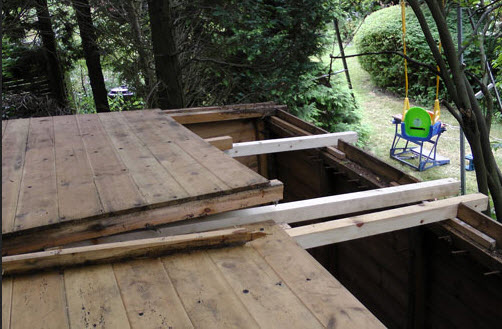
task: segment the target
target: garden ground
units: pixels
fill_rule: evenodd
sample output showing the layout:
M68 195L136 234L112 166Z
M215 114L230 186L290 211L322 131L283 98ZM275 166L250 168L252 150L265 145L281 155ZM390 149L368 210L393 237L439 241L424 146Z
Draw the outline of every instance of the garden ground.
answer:
M460 179L460 129L458 123L445 109L441 109L441 121L447 125L447 131L442 135L438 145L438 154L450 158L451 164L430 169L424 172L419 172L390 158L389 151L393 139L395 128L391 123L392 115L401 113L404 100L404 96L391 94L380 89L373 84L368 73L362 69L356 57L347 59L351 79L356 99L361 109L363 127L369 130L369 137L364 149L379 158L422 180L430 180L450 177ZM477 191L475 171L466 171L466 189L469 194ZM491 129L491 139L502 142L502 122L494 122ZM502 149L498 148L494 153L498 164L502 167ZM343 68L341 60L335 60L333 64L333 70L337 71ZM355 47L349 46L346 50L346 55L355 53ZM329 64L329 54L322 58L323 62ZM345 81L345 77L341 74L337 77L340 82ZM466 144L466 155L471 153L467 142ZM432 109L432 105L427 109Z

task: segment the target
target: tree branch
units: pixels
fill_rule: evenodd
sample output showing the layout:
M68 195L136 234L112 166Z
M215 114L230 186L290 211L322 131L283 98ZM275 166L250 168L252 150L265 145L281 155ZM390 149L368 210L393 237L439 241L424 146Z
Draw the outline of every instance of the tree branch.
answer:
M407 60L412 63L425 68L432 72L434 75L438 75L442 78L443 78L443 74L442 72L437 70L437 68L432 65L421 62L414 59L408 56L401 52L395 51L382 51L380 52L370 52L350 55L346 55L345 58L357 57L361 56L374 55L397 55ZM330 55L330 58L335 59L340 59L343 57L341 56L334 56Z
M441 72L448 72L446 64L443 59L436 44L436 41L433 37L429 27L423 14L419 4L418 0L408 0L408 1L414 12L418 20L430 49L439 68ZM457 93L457 89L452 78L448 74L443 74L442 78L448 92L454 101L456 105L458 105L459 97Z

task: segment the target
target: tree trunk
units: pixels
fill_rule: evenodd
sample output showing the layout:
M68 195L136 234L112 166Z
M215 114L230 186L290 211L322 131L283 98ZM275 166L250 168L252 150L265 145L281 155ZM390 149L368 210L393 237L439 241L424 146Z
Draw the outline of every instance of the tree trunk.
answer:
M456 111L451 107L447 107L458 121L463 130L472 150L479 193L490 194L493 201L498 221L502 221L502 178L490 145L489 132L486 119L483 114L470 83L465 74L464 69L458 61L458 54L441 7L435 0L425 0L432 15L440 36L445 55L445 62L439 53L436 42L432 37L429 27L422 12L418 0L408 0L417 17L426 38L428 44L443 74L443 80L456 107Z
M72 0L72 2L76 15L83 47L84 55L86 62L95 104L97 112L108 112L110 111L108 103L107 94L101 67L99 50L96 41L96 35L92 20L90 6L88 0Z
M58 57L56 41L48 8L47 0L36 0L36 10L39 29L44 49L44 54L46 58L46 63L50 87L59 105L63 107L67 105L67 95L64 80L64 73Z
M136 48L138 52L139 58L138 58L143 77L145 81L146 93L144 98L147 102L146 107L153 107L147 95L150 94L153 89L156 82L155 75L155 71L152 69L153 65L149 65L152 63L151 53L147 49L148 44L145 42L140 22L140 18L138 14L141 4L134 0L128 0L124 5L131 28L132 35L134 42L137 46Z
M150 21L152 36L152 42L155 60L155 67L157 79L160 82L158 91L160 107L164 109L184 108L184 98L181 80L181 71L176 50L176 45L169 1L165 0L148 0Z

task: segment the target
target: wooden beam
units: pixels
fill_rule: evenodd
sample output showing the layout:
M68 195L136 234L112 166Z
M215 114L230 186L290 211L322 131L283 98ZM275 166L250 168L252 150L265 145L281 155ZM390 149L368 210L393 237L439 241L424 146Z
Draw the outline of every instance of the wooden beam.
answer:
M182 124L189 124L221 121L246 119L261 118L274 115L278 109L286 109L286 105L276 105L273 103L257 103L253 104L241 104L218 107L207 107L182 109L168 110L162 112L169 115L179 123Z
M219 137L214 137L205 139L203 140L210 144L223 151L231 149L233 144L233 141L231 136L217 136Z
M225 153L233 157L247 156L251 155L275 153L300 150L317 148L335 145L341 140L353 143L357 141L357 133L353 132L343 132L339 133L332 133L320 135L316 135L295 137L257 141L238 143L233 144L233 148L229 150L225 151Z
M289 235L295 238L300 245L306 249L365 237L398 230L424 225L449 219L456 217L459 203L464 203L477 209L482 210L486 210L488 197L478 193L436 201L384 211L352 217L293 228L287 231Z
M386 177L389 181L394 181L400 184L409 184L418 182L419 180L412 176L407 174L393 166L384 162L359 148L353 145L349 144L342 140L340 140L338 144L338 149L344 153L348 159L372 171L376 174L382 177Z
M289 136L302 136L315 135L315 134L300 128L294 124L291 123L281 119L275 116L270 116L272 117L267 118L268 123L273 127L271 128L276 127L280 129L282 133L280 134L286 134Z
M320 153L324 161L348 175L352 179L360 179L363 184L373 188L379 188L389 186L389 184L382 180L373 172L368 168L364 168L357 164L351 161L340 161L345 159L345 154L336 148L337 147L326 147L326 151L321 151ZM281 115L286 117L289 121L286 121L273 116L267 119L268 124L271 131L280 136L309 136L314 134L310 132L311 131L317 134L326 133L322 129L311 125L299 119L294 121L293 116L287 113L286 113ZM290 121L295 122L299 120L301 124L310 130L308 131L304 130L289 122Z
M96 245L63 249L3 257L2 262L3 275L16 274L51 268L114 262L121 260L140 257L154 257L174 252L204 248L213 248L245 243L267 235L263 232L250 230L243 228L231 229L170 237L165 237Z
M496 246L496 240L492 238L486 234L481 232L470 225L461 220L457 218L453 218L443 223L449 226L455 230L468 237L485 248L489 250L494 250Z
M327 150L322 152L323 156L329 160L329 156L333 156L339 159L345 159L345 157L355 163L361 166L372 173L384 178L389 181L395 181L401 184L405 184L418 182L418 180L412 176L404 173L396 168L380 160L352 145L340 141L337 147L327 147ZM324 134L326 131L302 120L290 114L283 111L277 111L277 116L273 116L267 119L270 126L271 130L282 136L298 136L318 134ZM370 184L373 186L385 186L385 184ZM350 153L345 155L345 150ZM337 165L344 165L341 162Z
M286 105L278 105L271 101L270 102L252 103L238 104L234 104L219 106L197 107L163 110L166 114L181 113L188 113L193 112L191 113L206 111L211 111L220 110L218 111L227 110L234 110L238 111L245 110L255 110L266 109L271 107L275 107L286 108Z
M278 109L276 114L277 118L281 118L281 121L286 122L303 130L306 131L310 134L324 134L329 132L297 117L281 109Z
M273 179L267 186L250 190L241 191L237 190L233 193L203 199L171 204L165 206L132 213L120 214L113 216L87 219L76 221L62 222L35 229L15 232L3 235L2 255L9 255L30 252L104 236L152 227L159 225L201 217L238 208L245 208L277 201L283 198L283 183Z
M174 223L153 230L126 233L115 236L99 239L99 243L159 236L166 236L206 231L270 220L280 223L284 222L291 223L336 216L362 211L366 211L417 202L454 195L458 192L460 182L451 179L439 180L358 192L299 201L232 211L203 218Z
M474 228L483 233L488 235L494 239L495 239L499 247L502 247L502 224L491 219L491 218L464 204L461 204L459 207L457 217Z
M220 121L233 120L245 119L260 118L266 115L261 112L253 112L249 111L243 112L238 112L231 110L227 110L223 111L206 111L200 112L182 113L168 114L179 123L184 125L189 124ZM274 113L272 112L267 115L271 115Z

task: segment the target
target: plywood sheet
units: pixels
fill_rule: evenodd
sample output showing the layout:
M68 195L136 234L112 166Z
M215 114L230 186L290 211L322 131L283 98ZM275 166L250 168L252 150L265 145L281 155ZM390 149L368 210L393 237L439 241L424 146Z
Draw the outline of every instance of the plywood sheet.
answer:
M7 328L29 327L74 328L288 328L382 328L381 323L336 280L305 251L300 248L290 237L273 223L269 222L250 226L268 233L264 237L244 245L222 249L202 250L153 258L124 261L102 265L92 265L4 278L2 287L4 294L2 304L3 325ZM41 318L45 314L51 315L44 323Z
M212 146L160 110L137 111L25 119L3 121L2 154L2 231L4 243L3 254L37 250L41 245L31 248L29 242L50 237L51 243L44 243L43 248L62 243L54 232L60 230L65 232L67 243L69 237L77 242L88 230L105 235L110 233L104 230L112 224L114 232L137 229L139 225L130 225L131 219L122 217L137 213L139 218L147 218L144 214L163 207L177 206L176 219L166 217L166 222L199 216L214 212L210 209L194 214L189 207L185 209L179 206L197 200L211 200L240 193L266 189L271 186L269 181ZM229 210L275 201L282 199L282 193L259 200L243 193L241 202L226 203ZM21 249L12 247L16 242L26 246ZM139 226L152 225L146 219ZM81 226L72 228L73 223Z

